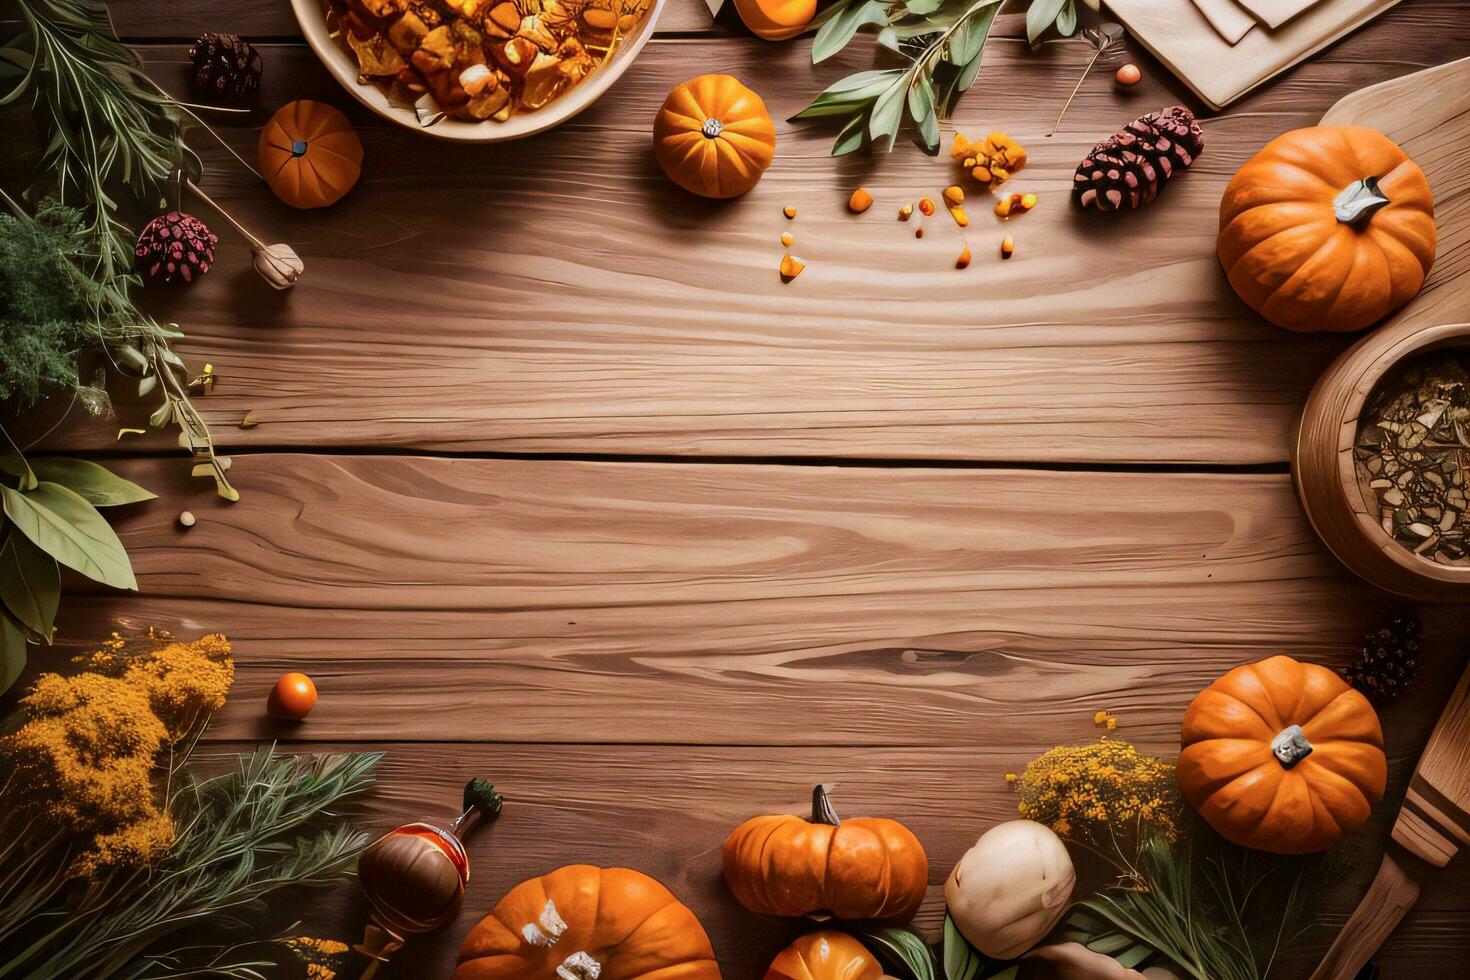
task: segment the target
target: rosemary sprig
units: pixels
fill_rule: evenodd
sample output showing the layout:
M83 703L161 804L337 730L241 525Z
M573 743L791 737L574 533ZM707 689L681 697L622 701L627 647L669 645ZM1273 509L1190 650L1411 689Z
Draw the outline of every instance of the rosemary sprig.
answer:
M192 778L172 794L169 807L178 835L168 857L157 868L96 884L69 903L29 917L15 935L31 943L0 958L0 978L24 976L31 980L85 980L138 975L150 969L149 947L173 933L223 919L285 886L325 886L348 871L356 854L370 839L335 817L336 808L346 798L370 787L380 753L281 756L269 745L239 758L236 770L200 782Z
M141 393L155 393L163 402L149 420L157 428L174 422L181 430L180 445L205 461L195 465L194 474L214 476L220 495L233 501L239 497L224 475L230 461L216 456L208 428L189 399L187 369L170 345L183 336L174 325L161 325L137 308L131 294L141 283L133 271L134 234L123 212L128 205L152 212L175 173L197 179L201 163L183 137L184 119L195 117L146 78L134 53L118 40L101 0L12 0L24 24L20 35L0 45L0 58L18 79L0 94L0 107L29 94L45 146L38 170L48 185L43 190L86 213L87 261L81 289L87 300L97 342L125 372L139 379ZM30 216L7 194L3 199L18 216Z
M978 76L984 44L1002 0L907 0L893 5L874 0L840 0L822 15L812 49L813 63L818 63L845 47L863 26L879 26L878 44L908 61L905 67L862 71L832 84L793 119L835 118L844 121L832 150L833 156L850 153L867 144L890 151L907 117L915 126L914 141L931 156L939 150L939 120L950 116L958 99Z

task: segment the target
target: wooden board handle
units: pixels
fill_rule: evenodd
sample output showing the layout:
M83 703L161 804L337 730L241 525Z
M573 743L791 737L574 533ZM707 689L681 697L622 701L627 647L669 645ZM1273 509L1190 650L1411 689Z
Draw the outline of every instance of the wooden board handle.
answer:
M1421 886L1400 865L1393 852L1386 852L1377 874L1364 897L1312 976L1310 980L1352 980L1388 937L1419 896Z

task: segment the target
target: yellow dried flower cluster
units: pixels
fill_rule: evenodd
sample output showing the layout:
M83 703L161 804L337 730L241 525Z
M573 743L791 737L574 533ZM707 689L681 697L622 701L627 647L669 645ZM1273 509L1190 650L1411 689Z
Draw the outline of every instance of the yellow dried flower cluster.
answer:
M298 936L280 940L305 967L305 976L311 980L336 980L343 958L349 949L347 944L336 940L303 936Z
M1139 839L1156 837L1171 841L1178 839L1181 808L1173 764L1141 753L1129 741L1106 737L1086 745L1055 747L1032 761L1019 776L1007 773L1007 781L1019 792L1019 815L1046 825L1061 836L1082 842L1103 845L1136 835Z
M152 779L161 752L183 739L207 714L223 706L234 675L228 640L217 633L189 643L174 641L163 631L150 631L147 637L129 641L115 634L97 651L75 659L83 671L73 676L43 674L20 704L26 720L16 732L0 741L0 759L14 767L15 776L0 796L0 806L35 809L59 833L79 838L82 845L70 872L92 878L111 868L144 866L160 858L173 843L173 828Z

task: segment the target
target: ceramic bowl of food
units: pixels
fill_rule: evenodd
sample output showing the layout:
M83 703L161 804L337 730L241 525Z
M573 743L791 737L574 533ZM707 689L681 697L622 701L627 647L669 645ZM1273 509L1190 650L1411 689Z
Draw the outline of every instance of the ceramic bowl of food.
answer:
M1292 475L1306 515L1327 547L1355 573L1383 589L1415 600L1470 603L1470 364L1470 322L1425 326L1408 323L1370 333L1330 366L1309 395L1293 435Z
M517 139L550 129L591 105L617 81L649 39L665 0L448 0L442 5L411 4L408 0L291 0L295 16L309 45L330 72L353 97L379 115L400 125L443 139L467 142L496 142Z

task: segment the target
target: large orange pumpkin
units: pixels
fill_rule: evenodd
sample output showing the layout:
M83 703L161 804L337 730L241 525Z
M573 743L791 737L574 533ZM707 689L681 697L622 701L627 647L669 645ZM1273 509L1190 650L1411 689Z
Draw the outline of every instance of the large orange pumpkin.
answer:
M795 916L822 912L840 919L911 919L924 897L927 884L928 859L918 839L898 821L882 818L839 820L822 785L813 790L813 814L810 820L787 814L752 817L735 829L723 845L724 878L737 900L751 911L770 915Z
M260 171L279 199L294 207L304 209L323 207L335 203L353 187L360 176L364 148L344 115L334 107L310 100L300 100L281 107L266 125L261 134L258 146Z
M693 912L678 901L665 887L645 874L629 869L572 865L520 883L464 938L453 980L721 980L709 939Z
M1377 131L1355 126L1317 126L1288 132L1270 142L1238 171L1228 185L1220 206L1219 258L1235 291L1249 306L1279 326L1301 331L1354 331L1370 325L1404 305L1418 292L1435 258L1436 240L1432 195L1423 171L1393 142Z
M828 930L802 936L775 957L763 980L882 980L884 973L880 964L861 942L846 933Z
M654 154L667 176L684 189L707 198L731 198L745 193L755 185L773 160L776 137L774 125L761 98L730 75L706 74L685 82L673 88L657 115L654 124Z
M748 29L763 39L777 41L792 38L804 31L814 17L816 10L816 0L735 0L736 10Z
M1327 849L1364 821L1385 790L1387 771L1382 732L1376 713L1366 698L1326 668L1278 656L1232 670L1198 694L1185 713L1177 775L1183 795L1221 835L1240 845L1283 854L1303 854Z

